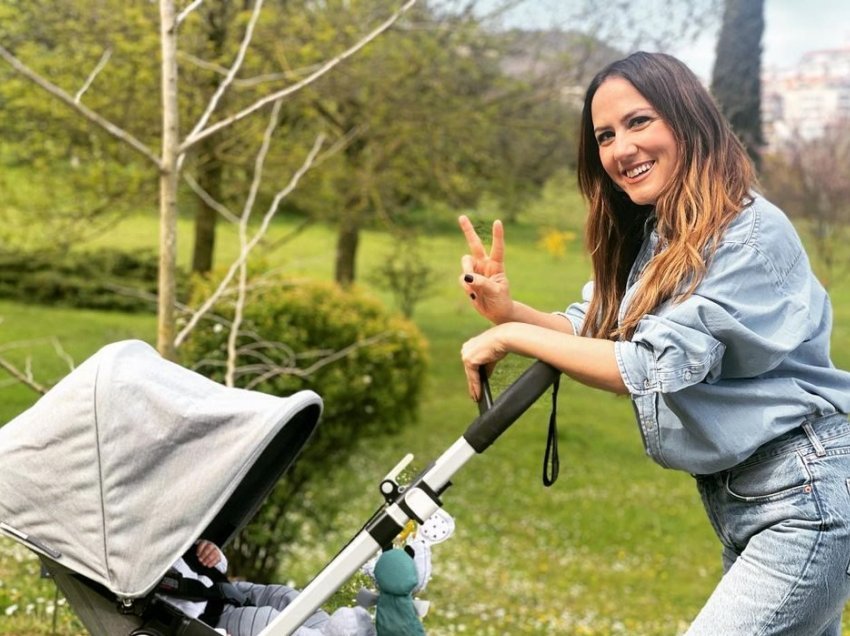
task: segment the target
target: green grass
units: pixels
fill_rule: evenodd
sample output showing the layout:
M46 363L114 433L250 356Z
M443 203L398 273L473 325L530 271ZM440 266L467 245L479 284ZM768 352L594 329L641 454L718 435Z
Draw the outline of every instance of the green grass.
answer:
M566 381L561 387L559 417L561 477L552 488L543 488L540 477L548 416L548 396L542 399L490 449L463 468L444 497L445 507L457 520L456 536L433 550L434 577L422 597L433 603L425 624L430 636L457 634L561 634L657 636L682 633L712 589L720 574L719 551L689 475L660 469L645 457L628 401ZM430 341L431 365L419 418L394 437L362 445L322 484L343 502L326 528L304 527L303 540L284 565L280 578L303 586L364 522L380 502L377 483L406 452L413 452L420 469L454 442L477 413L467 396L458 352L463 341L485 327L458 287L459 258L466 248L460 232L424 237L425 252L444 282L435 294L417 306L415 320ZM0 345L1 354L24 366L29 355L35 377L49 382L67 372L67 366L54 352L55 340L78 362L108 341L131 337L153 341L154 317L77 311L0 302L2 343L24 342L13 350ZM571 245L565 257L556 259L536 246L537 230L533 225L507 226L508 271L516 298L543 308L558 309L577 296L589 269L578 244ZM45 608L53 602L49 583L38 581L33 560L4 539L0 543L0 633L51 634L52 615ZM265 258L268 264L302 276L330 277L334 236L327 228L315 225ZM832 289L835 303L834 359L839 366L850 367L850 283ZM134 247L153 245L157 237L153 218L131 218L103 242ZM0 384L0 421L7 421L35 400L35 394L16 383ZM377 265L392 246L385 235L365 233L358 264L361 275ZM518 375L526 361L514 358L500 367L493 381L496 392ZM59 607L59 634L80 634L67 607ZM226 233L220 241L222 261L234 253ZM276 224L269 243L285 235L291 224ZM188 261L188 244L179 243L181 262ZM4 611L14 604L18 609L7 616Z

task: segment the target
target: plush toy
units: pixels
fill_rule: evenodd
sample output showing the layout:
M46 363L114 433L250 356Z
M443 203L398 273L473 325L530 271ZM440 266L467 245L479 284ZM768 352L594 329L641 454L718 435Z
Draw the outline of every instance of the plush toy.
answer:
M445 541L454 533L455 524L451 516L440 508L417 529L416 523L410 522L396 540L395 544L403 547L385 551L364 566L363 571L374 579L378 588L378 593L363 588L357 595L357 603L364 607L377 606L376 623L378 636L413 636L425 634L419 619L428 613L430 602L412 598L416 594L424 590L431 576L431 545ZM399 609L403 611L403 620L399 623L394 622ZM382 563L380 575L378 569L378 563ZM408 613L412 607L414 614Z
M413 558L404 549L390 549L382 554L375 565L374 574L379 593L377 604L375 624L378 636L425 636L425 632L416 610L412 594L419 584L419 578Z

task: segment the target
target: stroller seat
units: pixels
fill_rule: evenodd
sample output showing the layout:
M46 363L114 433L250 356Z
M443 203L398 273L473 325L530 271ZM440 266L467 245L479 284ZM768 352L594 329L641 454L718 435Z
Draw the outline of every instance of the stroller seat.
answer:
M141 615L123 613L106 588L82 577L46 557L41 556L40 561L77 615L89 631L94 634L107 634L135 636L221 636L215 630L201 621L187 616L174 607L154 596L151 597Z

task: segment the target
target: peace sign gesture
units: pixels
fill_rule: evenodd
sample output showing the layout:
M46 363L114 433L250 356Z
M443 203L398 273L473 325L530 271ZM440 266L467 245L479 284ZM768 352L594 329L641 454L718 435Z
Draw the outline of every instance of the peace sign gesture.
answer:
M462 273L459 281L471 300L475 309L484 317L497 324L511 320L514 306L509 291L509 285L504 266L504 233L502 223L498 220L493 223L491 248L489 255L468 217L462 214L458 220L471 252L461 258Z

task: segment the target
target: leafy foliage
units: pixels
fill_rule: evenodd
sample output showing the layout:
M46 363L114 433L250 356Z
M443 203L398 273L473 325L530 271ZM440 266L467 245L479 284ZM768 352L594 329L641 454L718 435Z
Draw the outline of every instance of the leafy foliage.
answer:
M433 292L439 277L423 255L413 235L400 237L395 242L391 252L378 267L373 270L368 277L370 282L380 289L388 291L392 294L398 307L406 318L412 318L416 304Z
M237 385L283 396L304 389L314 390L324 398L325 410L318 431L293 469L281 480L258 516L242 533L229 550L231 564L238 575L267 581L275 572L281 553L291 542L302 518L320 518L339 503L328 493L324 493L320 483L358 440L394 433L414 418L426 367L426 344L415 325L387 312L378 301L357 290L344 291L331 282L298 282L277 277L253 288L246 309L244 329L239 338L240 364ZM222 381L228 333L219 322L195 329L180 350L181 361L216 380ZM223 302L215 311L228 322L233 314L232 303ZM202 299L208 291L209 281L197 284L195 295Z
M829 287L844 276L850 268L846 247L850 238L850 177L846 168L850 161L850 127L845 120L822 137L809 140L798 138L788 142L776 152L765 156L762 181L767 195L798 221L798 229L808 240L812 248L809 252L822 283Z
M139 169L132 150L92 126L70 108L53 98L46 98L44 92L4 64L0 66L0 184L4 192L4 204L0 209L0 239L26 249L62 249L88 238L116 221L118 217L156 198L156 173ZM0 9L0 35L3 45L30 67L73 96L78 94L80 102L145 140L153 139L159 128L157 112L159 75L156 68L157 30L149 28L157 10L147 2L131 6L116 0L96 0L85 7L74 2L35 0L24 2L5 2ZM103 68L83 90L100 60Z

